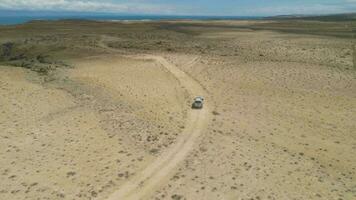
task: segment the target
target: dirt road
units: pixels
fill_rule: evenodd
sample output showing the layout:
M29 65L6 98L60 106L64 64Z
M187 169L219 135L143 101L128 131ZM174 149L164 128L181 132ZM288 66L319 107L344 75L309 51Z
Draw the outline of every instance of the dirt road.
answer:
M121 186L118 190L108 197L108 200L137 199L142 199L153 193L157 187L164 183L164 181L169 179L176 166L183 160L192 149L195 143L204 130L209 117L209 103L206 103L203 110L190 110L187 116L187 119L185 127L182 132L180 137L176 143L142 171L137 173L135 177L134 177L125 184ZM188 75L169 62L164 58L160 56L144 55L145 56L133 57L137 59L148 59L156 61L162 65L178 79L182 87L184 87L190 95L192 97L200 95L206 95L206 91L202 88L200 84L193 79ZM110 49L107 46L106 49Z

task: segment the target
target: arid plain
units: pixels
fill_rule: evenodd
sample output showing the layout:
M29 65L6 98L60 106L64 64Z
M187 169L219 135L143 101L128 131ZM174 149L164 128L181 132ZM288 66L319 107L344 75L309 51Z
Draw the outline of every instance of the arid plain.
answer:
M148 22L105 22L64 20L60 21L37 21L20 25L0 26L0 199L96 199L100 200L143 199L203 200L230 199L325 199L350 200L356 198L356 56L352 30L356 27L353 21L326 22L293 20L269 21L172 21ZM191 110L193 97L203 95L206 101L203 110Z

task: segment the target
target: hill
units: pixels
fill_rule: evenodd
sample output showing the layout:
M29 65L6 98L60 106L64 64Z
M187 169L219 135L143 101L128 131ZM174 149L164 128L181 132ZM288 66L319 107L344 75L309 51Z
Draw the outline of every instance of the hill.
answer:
M326 21L352 21L356 20L356 13L344 13L342 14L321 15L282 15L270 17L265 18L265 19L274 20L289 20L293 19L298 20L307 20Z

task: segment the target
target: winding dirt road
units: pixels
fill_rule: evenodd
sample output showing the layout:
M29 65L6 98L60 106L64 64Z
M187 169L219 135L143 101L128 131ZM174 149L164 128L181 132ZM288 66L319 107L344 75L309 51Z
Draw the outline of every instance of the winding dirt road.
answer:
M143 170L139 172L131 179L123 185L120 188L107 198L107 200L138 200L147 198L161 186L166 181L168 181L178 164L185 159L189 152L192 150L195 143L204 130L206 126L210 114L209 109L209 105L207 102L202 110L190 110L188 113L185 127L182 132L176 143L161 155ZM145 55L143 56L135 56L132 58L141 59L149 59L158 62L177 78L182 86L187 90L191 97L207 94L200 84L188 75L172 64L168 62L165 58L160 56ZM110 48L106 46L107 49L114 50Z

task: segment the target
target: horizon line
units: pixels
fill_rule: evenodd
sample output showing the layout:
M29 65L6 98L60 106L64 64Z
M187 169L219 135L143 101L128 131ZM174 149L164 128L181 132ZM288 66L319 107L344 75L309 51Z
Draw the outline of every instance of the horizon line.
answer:
M0 16L5 16L11 12L12 16L20 16L24 17L30 14L33 14L29 16L41 15L41 16L52 15L59 16L64 15L62 16L69 15L94 15L92 16L98 15L123 16L156 16L179 17L267 17L290 16L320 16L339 15L356 14L356 12L343 12L323 14L300 14L296 13L271 15L223 15L201 14L167 14L145 13L126 13L106 12L84 11L60 11L38 10L26 10L22 9L10 10L0 9L0 11L8 12L6 13L0 13ZM16 13L20 11L27 12L27 13L22 14Z

